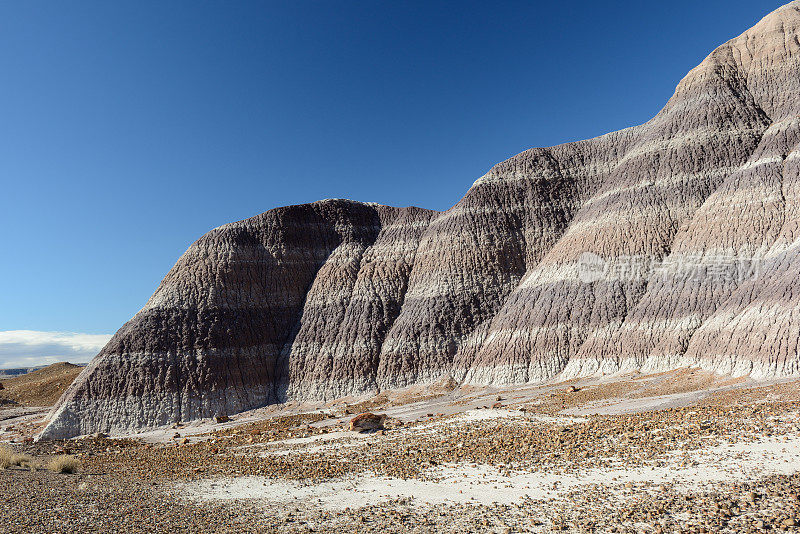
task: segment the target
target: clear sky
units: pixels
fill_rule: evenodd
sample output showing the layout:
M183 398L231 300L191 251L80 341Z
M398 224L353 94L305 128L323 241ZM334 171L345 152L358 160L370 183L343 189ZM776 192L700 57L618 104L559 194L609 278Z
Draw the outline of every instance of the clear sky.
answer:
M0 365L20 362L25 353L59 359L64 337L42 332L74 332L85 357L89 334L112 334L144 304L166 272L190 243L211 228L279 206L335 197L439 209L449 208L495 163L526 149L594 136L649 120L666 102L678 81L716 46L747 29L781 3L761 0L682 0L667 2L509 2L187 1L36 1L0 2L0 232ZM34 334L10 333L4 346L2 331L30 330Z

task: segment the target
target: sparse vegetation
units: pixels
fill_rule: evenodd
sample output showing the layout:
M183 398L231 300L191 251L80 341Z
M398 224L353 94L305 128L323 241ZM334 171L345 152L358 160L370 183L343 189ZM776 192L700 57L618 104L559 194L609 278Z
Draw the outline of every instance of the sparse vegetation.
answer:
M70 455L59 455L51 459L47 465L47 468L52 472L70 474L77 472L80 465L80 462L74 457Z
M0 468L5 469L16 466L33 468L33 459L29 456L17 453L11 448L7 446L0 446Z

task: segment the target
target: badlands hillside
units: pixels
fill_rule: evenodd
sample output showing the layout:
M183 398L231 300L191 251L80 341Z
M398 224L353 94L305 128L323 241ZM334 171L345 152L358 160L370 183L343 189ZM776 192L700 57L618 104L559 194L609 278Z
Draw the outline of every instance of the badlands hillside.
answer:
M690 366L720 374L764 379L800 376L800 150L800 1L774 11L744 33L718 47L680 82L664 108L645 124L584 141L526 151L493 167L449 210L441 212L337 200L280 208L213 230L193 244L170 271L143 309L124 325L62 397L41 437L64 438L101 431L123 433L286 402L322 401L450 379L462 385L500 386L633 372L659 372Z

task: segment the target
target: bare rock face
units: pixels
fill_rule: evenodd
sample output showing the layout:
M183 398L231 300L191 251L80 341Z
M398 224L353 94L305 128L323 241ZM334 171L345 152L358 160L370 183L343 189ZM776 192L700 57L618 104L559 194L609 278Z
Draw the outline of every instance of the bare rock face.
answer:
M748 31L717 48L682 80L666 106L648 123L586 141L529 150L491 168L453 208L441 213L415 208L396 208L336 199L282 208L210 231L187 250L145 306L116 335L64 394L42 435L53 439L101 431L125 432L292 400L323 400L443 379L479 384L507 384L638 370L653 371L691 365L722 373L759 377L800 376L800 43L800 2L792 2L768 15Z

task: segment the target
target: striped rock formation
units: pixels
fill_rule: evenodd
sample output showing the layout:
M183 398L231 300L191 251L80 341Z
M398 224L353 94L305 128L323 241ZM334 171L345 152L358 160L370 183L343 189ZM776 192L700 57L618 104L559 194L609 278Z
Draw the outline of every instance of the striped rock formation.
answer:
M292 400L322 399L440 380L443 376L474 384L507 384L638 370L655 371L689 365L729 374L768 377L800 375L800 74L800 2L792 2L768 15L748 31L717 48L682 80L666 106L648 123L586 141L529 150L491 168L455 206L443 213L336 200L282 208L213 230L191 246L166 277L144 308L123 326L59 401L42 436L56 439L98 431L124 432Z

